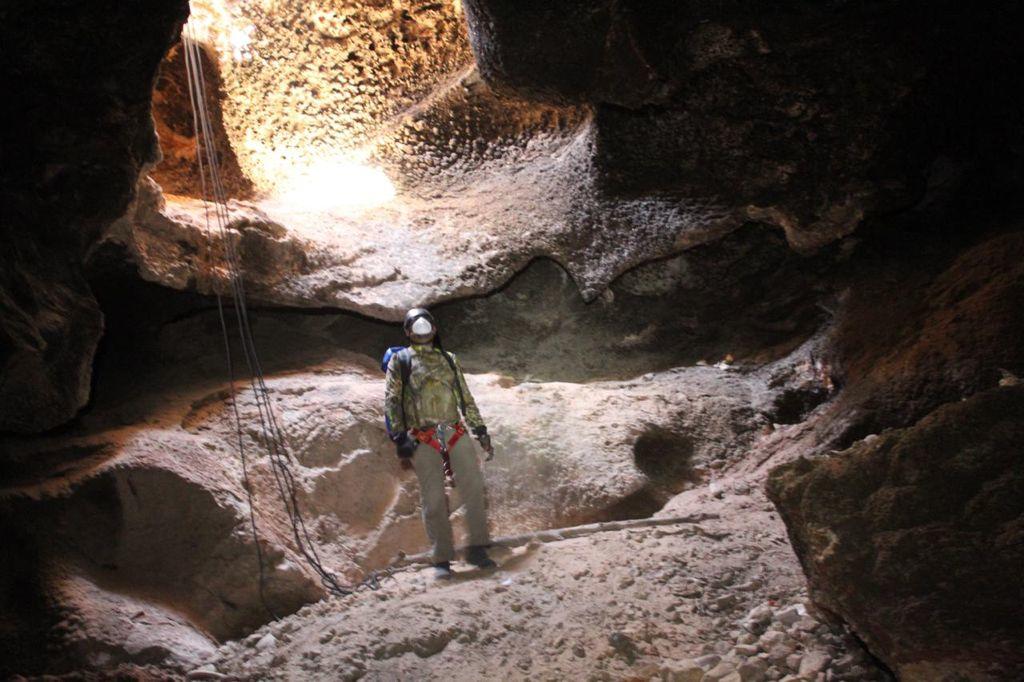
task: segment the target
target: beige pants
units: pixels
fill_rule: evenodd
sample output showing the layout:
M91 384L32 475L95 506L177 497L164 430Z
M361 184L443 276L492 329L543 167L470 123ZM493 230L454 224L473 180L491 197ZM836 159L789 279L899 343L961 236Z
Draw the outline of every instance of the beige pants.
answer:
M441 455L433 447L421 443L416 449L413 459L414 468L419 480L423 520L428 537L432 543L433 561L438 562L452 561L455 557L453 535L449 517ZM460 438L450 452L450 459L459 497L464 504L470 545L486 545L490 543L483 476L470 434L466 434Z

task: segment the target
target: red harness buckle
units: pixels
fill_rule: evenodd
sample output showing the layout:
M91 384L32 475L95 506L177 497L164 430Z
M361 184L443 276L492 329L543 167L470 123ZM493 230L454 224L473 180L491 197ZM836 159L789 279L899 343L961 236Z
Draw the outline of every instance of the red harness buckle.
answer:
M455 482L449 454L450 450L467 431L464 425L460 422L455 425L453 434L448 438L447 443L442 443L437 437L438 428L434 426L422 429L414 428L411 432L414 438L420 442L431 446L441 455L444 474L451 487L455 487Z

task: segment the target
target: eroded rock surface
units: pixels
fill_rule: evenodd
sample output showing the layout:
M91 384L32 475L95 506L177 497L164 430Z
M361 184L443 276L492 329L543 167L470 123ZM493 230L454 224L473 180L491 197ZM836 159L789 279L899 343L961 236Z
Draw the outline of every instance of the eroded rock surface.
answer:
M784 516L793 545L809 578L812 596L817 602L850 624L868 646L905 680L1014 679L1024 673L1024 612L1021 607L1019 572L1024 553L1024 387L1002 387L942 407L911 428L892 431L868 439L835 456L817 460L800 460L772 471L767 491Z
M204 4L196 19L224 84L214 103L223 114L225 140L256 194L231 206L228 238L245 244L247 286L260 300L290 305L339 307L394 321L409 307L493 291L536 256L553 258L567 269L587 301L596 299L616 277L637 264L720 238L749 220L783 229L790 246L808 253L850 234L866 218L911 206L927 193L944 169L960 170L997 151L987 144L961 145L967 129L1012 137L1003 124L1015 115L992 93L1014 55L997 47L1017 15L1007 4L970 14L936 9L934 31L914 31L918 13L905 7L843 3L831 9L775 7L753 18L740 5L681 6L578 2L529 7L479 0L464 5L478 65L473 66L459 3L413 3L399 11L365 3L342 10L323 4L282 3L269 12L256 3ZM141 203L109 237L126 246L146 279L182 289L224 291L220 236L208 233L199 188L162 200L146 185ZM357 203L381 183L392 183L395 192L369 207ZM988 88L967 94L950 92L952 80ZM970 59L951 58L953 44L975 48ZM976 97L970 111L955 110L948 101ZM309 66L333 58L336 71Z
M929 30L920 31L921 9L914 5L840 3L813 7L773 3L711 2L665 3L574 0L557 4L508 0L465 0L471 42L482 76L497 88L536 100L590 104L594 109L594 166L603 192L616 195L661 194L715 201L725 209L780 226L795 249L811 250L854 231L865 216L914 203L938 150L967 159L987 145L966 149L957 138L941 144L934 138L976 116L987 118L993 111L946 108L952 90L993 78L993 64L1008 68L1014 59L1001 47L1013 39L1004 30L1020 21L1019 9L1005 3L970 12L952 2L929 6ZM972 56L962 59L951 45L962 45ZM991 119L993 130L1001 127L997 116ZM984 91L965 96L983 100Z
M942 404L997 385L1005 371L1017 376L1024 374L1024 259L1024 234L1011 222L1012 230L995 234L951 257L933 252L884 259L884 265L872 272L850 293L846 312L834 336L836 361L843 366L847 389L836 411L847 425L841 445L886 428L909 426ZM892 296L897 287L902 295Z
M807 259L790 251L782 235L758 225L748 225L714 242L688 250L681 255L644 264L616 279L598 300L587 304L566 272L550 261L536 260L500 291L485 297L439 306L434 311L445 332L445 343L469 351L467 361L484 372L490 367L525 379L570 381L635 377L653 370L714 363L729 355L738 363L750 366L783 358L815 332L828 316L820 304L831 297L830 273L836 262L833 253Z

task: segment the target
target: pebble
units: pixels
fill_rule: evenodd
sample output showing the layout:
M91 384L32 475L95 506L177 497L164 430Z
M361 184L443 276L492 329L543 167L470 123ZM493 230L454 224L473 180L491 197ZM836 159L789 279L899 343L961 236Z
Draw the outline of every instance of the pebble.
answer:
M625 634L619 631L611 633L608 637L608 642L619 656L631 663L635 660L637 653L636 646L632 640Z
M793 605L781 610L775 614L774 619L786 626L791 626L798 622L803 615L801 606L797 605Z
M719 641L714 644L714 653L724 656L730 652L732 648L727 641Z
M255 647L257 650L263 652L273 650L277 646L277 641L273 634L267 633L256 642Z
M818 621L808 616L802 616L793 627L800 631L810 633L816 630L819 625Z
M743 663L736 669L742 682L763 682L765 679L765 674L768 667L766 663L758 659L754 659Z
M763 631L772 620L773 612L770 606L766 605L760 605L749 612L741 625L749 631L759 633Z
M805 653L800 662L798 667L798 671L801 676L809 676L824 671L831 661L831 656L825 652L819 650Z
M718 681L728 676L736 671L736 667L733 663L723 660L707 671L703 679L705 682Z
M660 671L661 677L665 682L701 682L704 675L704 670L693 660L686 659L679 661L671 661L662 666Z
M780 643L775 645L768 649L767 654L769 659L776 664L780 664L785 662L788 656L792 655L792 649Z
M694 659L694 662L703 669L707 670L714 667L722 660L721 657L715 654L708 654Z

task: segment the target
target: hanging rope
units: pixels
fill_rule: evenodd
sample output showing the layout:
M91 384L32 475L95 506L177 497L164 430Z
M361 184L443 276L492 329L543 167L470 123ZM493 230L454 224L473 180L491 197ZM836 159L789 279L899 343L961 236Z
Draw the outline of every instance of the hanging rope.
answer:
M285 438L277 420L256 349L248 312L241 263L234 238L229 229L230 220L225 189L221 178L218 154L215 148L213 130L205 95L206 85L199 44L191 27L187 25L182 34L182 44L196 136L197 162L201 183L207 232L212 241L212 225L216 225L224 251L224 262L241 348L247 367L259 425L259 442L266 450L278 494L288 516L297 550L318 576L327 592L340 596L351 594L360 588L379 589L381 577L390 575L390 570L372 574L356 585L345 584L323 564L300 510L295 479L290 466L292 459L288 452ZM250 524L259 563L260 597L269 614L275 618L265 599L265 568L255 520L253 488L250 484L242 423L235 387L235 371L221 286L215 283L217 306L224 340L238 449L243 471L243 483L248 497Z
M258 586L261 603L272 620L276 620L277 616L269 606L265 594L265 571L263 555L255 520L254 495L248 473L248 466L239 410L235 397L236 393L234 364L220 287L216 287L216 298L223 339L229 379L229 389L236 431L237 445L243 472L243 486L246 492L248 504L250 528L256 550L259 575ZM196 88L194 80L198 71L195 65L202 62L194 58L193 48L196 44L194 39L185 36L185 31L192 31L187 25L182 34L182 47L185 66L196 141L196 157L200 177L207 234L211 233L210 222L210 203L203 158L204 152L205 136L200 135L200 108L205 109L205 90ZM212 244L208 241L208 261L212 261ZM202 108L198 102L203 102Z

